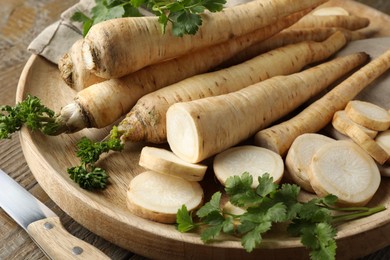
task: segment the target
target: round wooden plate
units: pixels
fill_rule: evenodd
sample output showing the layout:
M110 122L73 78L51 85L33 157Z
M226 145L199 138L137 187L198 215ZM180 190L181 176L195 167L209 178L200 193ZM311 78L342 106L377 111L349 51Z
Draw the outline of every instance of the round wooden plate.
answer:
M265 257L267 259L308 259L308 251L302 246L298 238L289 237L284 230L276 230L265 236L260 248L256 249L251 253L246 253L238 240L232 237L210 244L204 244L196 233L189 233L183 234L177 231L174 225L161 224L140 218L131 214L126 207L126 190L131 179L144 170L138 165L139 155L144 144L127 144L124 151L120 153L109 153L100 160L99 165L107 170L110 176L110 184L104 191L94 192L83 190L69 178L66 169L72 166L79 165L79 160L75 156L75 145L83 135L95 140L101 140L109 133L109 128L97 130L87 129L77 133L52 137L45 136L38 132L31 132L26 129L22 129L20 136L23 151L30 168L39 183L55 203L78 222L93 232L109 241L133 252L150 258L167 259L199 258L238 259L242 257L246 259ZM356 258L367 254L390 244L390 178L383 178L382 185L368 206L373 206L381 204L389 208L384 211L369 217L353 221L340 225L338 229L337 243L338 247L337 254L338 258ZM75 93L61 81L57 67L39 56L31 56L23 71L18 86L17 101L23 100L27 94L38 96L44 104L56 111L66 104L71 102ZM206 199L221 186L213 178L213 173L209 172L206 178L202 183L206 193ZM370 40L365 48L370 49Z

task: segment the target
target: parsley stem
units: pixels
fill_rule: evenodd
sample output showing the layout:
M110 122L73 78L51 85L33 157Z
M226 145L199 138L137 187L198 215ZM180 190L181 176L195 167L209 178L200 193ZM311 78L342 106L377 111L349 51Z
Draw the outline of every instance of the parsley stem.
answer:
M369 216L384 210L386 209L386 207L382 205L379 206L371 208L364 208L366 209L360 212L346 214L335 216L333 218L332 222L339 222L357 219L362 217Z

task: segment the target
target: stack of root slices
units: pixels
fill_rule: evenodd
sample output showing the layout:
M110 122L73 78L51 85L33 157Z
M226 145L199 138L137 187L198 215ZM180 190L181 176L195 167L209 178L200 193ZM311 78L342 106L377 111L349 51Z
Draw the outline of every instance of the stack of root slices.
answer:
M196 209L202 205L204 197L204 193L199 181L201 181L207 170L207 166L185 162L169 151L161 148L147 147L142 148L139 164L147 170L133 178L128 188L127 195L127 205L129 210L134 214L140 217L163 223L175 223L177 210L185 204L189 211Z

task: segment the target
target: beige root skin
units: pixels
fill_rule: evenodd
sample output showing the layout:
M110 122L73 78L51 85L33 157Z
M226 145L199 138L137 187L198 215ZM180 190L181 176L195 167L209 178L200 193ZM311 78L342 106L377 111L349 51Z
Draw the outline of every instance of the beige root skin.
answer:
M301 1L285 0L276 1L270 0L254 1L224 9L220 12L202 14L203 24L195 35L186 35L182 37L173 36L171 26L167 27L165 34L161 33L161 27L156 17L144 17L112 19L93 26L87 35L82 47L84 60L88 68L100 77L108 79L121 77L149 65L199 49L211 46L251 32L276 22L280 19L296 12L309 8L313 8L327 1L325 0L299 0Z
M236 91L250 85L277 75L287 75L301 70L304 66L327 58L346 44L346 39L342 33L338 32L333 35L323 42L311 42L311 41L299 43L271 51L241 64L214 72L195 76L182 81L149 94L141 98L123 121L119 124L118 129L122 134L123 140L134 141L145 141L153 143L159 143L166 142L166 112L171 105L180 102L190 101L202 98L224 94ZM281 64L277 66L270 66L270 64Z
M167 132L168 142L172 151L186 161L194 163L199 162L245 140L261 129L290 112L328 86L334 81L368 59L366 54L360 53L339 58L306 70L302 72L286 76L277 76L232 93L186 102L176 103L169 108L167 114Z
M310 182L317 195L324 196L331 194L338 196L338 203L347 206L364 206L369 202L379 187L381 179L379 170L374 161L365 151L351 141L343 140L345 141L338 141L323 145L314 155L309 170L309 174Z
M60 72L61 77L66 84L77 91L81 91L81 90L90 86L96 83L104 81L105 79L98 77L85 67L82 56L82 51L81 51L83 39L80 39L73 44L71 48L60 60L58 65Z
M330 36L338 31L342 32L347 39L347 41L353 41L368 38L376 32L371 30L353 31L342 28L336 27L314 27L312 28L288 28L284 30L272 37L268 39L258 43L252 45L222 64L221 67L225 67L241 63L256 56L279 47L285 46L289 44L293 44L304 41L323 41L330 37Z
M260 131L255 136L255 143L260 146L268 148L277 152L282 155L286 153L289 148L296 137L304 133L312 133L317 132L331 122L335 112L344 109L348 102L351 100L367 86L386 71L390 66L390 50L389 50L363 67L330 91L317 101L313 103L296 116L289 120L282 123Z
M356 30L364 28L368 26L370 22L368 18L351 15L347 16L343 15L333 15L323 16L311 15L309 14L301 19L301 20L292 26L291 28L299 28L322 27L339 27L350 30Z

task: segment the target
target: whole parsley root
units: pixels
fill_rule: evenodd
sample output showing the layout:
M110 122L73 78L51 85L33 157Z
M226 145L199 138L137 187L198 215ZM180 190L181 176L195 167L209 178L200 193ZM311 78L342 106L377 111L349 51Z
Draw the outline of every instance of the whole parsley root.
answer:
M213 72L193 76L171 85L153 92L140 98L136 104L118 126L119 131L123 133L122 139L130 141L145 141L155 143L166 142L166 113L169 107L175 103L189 101L225 94L239 90L248 86L278 75L285 75L297 72L309 64L323 60L329 57L346 44L346 40L343 34L336 33L327 39L321 42L315 42L307 41L283 47L258 56L240 64ZM270 64L280 64L283 63L283 66L270 66Z
M383 205L371 208L366 207L340 208L334 206L338 198L332 194L322 198L315 198L307 202L299 202L297 198L301 188L294 184L287 184L279 185L274 183L272 178L267 173L258 178L258 186L252 189L253 177L247 172L239 176L234 176L227 179L225 187L225 191L229 198L229 202L235 206L246 210L232 212L224 210L221 206L221 192L216 192L206 204L195 212L200 221L196 222L184 204L177 212L177 229L181 232L188 232L202 226L200 236L203 242L210 243L220 235L224 233L240 237L242 245L246 251L250 252L261 244L263 234L272 229L274 223L288 223L287 232L293 236L299 236L303 245L309 249L311 259L335 259L337 246L335 238L337 231L334 224L371 215L384 210Z
M171 149L177 156L191 163L199 162L247 139L258 131L291 112L310 98L317 94L338 79L353 69L367 61L368 55L364 53L357 53L337 58L294 74L279 76L268 79L231 93L185 102L177 103L170 106L166 114L167 122L167 139ZM279 140L284 140L284 135Z
M200 18L205 21L198 29L199 23L193 27L193 21L185 14L174 18L195 35L179 37L173 35L177 28L173 26L167 26L164 35L161 29L158 17L131 17L108 20L92 26L84 40L83 47L83 56L86 67L102 78L117 78L138 70L146 66L199 49L211 46L254 31L271 24L282 18L297 12L320 5L327 0L282 0L278 1L270 0L256 0L244 4L226 8L219 12L200 14ZM213 6L212 11L217 11L213 8L219 6ZM222 9L222 3L218 9Z

